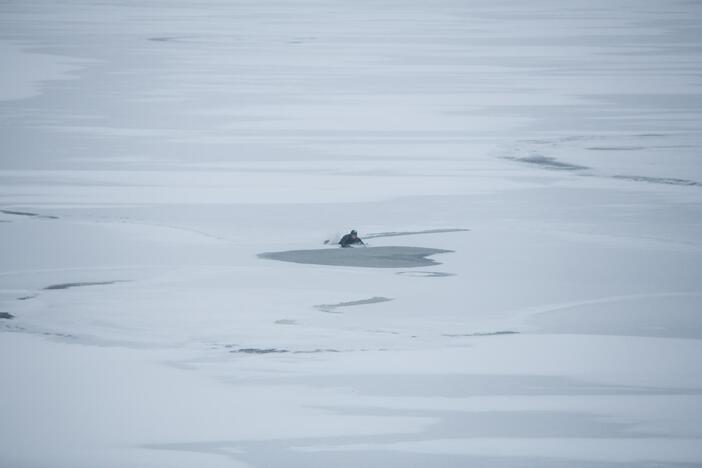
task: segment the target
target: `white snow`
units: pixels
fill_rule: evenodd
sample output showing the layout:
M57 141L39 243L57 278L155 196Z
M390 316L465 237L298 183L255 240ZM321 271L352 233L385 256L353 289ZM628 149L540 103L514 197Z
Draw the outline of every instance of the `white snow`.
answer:
M130 1L7 1L0 5L0 283L0 323L0 467L404 467L408 466L555 467L696 466L702 464L702 190L701 3L681 1L418 1ZM440 264L413 268L373 268L295 263L259 258L260 253L337 248L323 243L354 228L373 247L414 247L452 251L429 257ZM382 237L375 233L416 233Z

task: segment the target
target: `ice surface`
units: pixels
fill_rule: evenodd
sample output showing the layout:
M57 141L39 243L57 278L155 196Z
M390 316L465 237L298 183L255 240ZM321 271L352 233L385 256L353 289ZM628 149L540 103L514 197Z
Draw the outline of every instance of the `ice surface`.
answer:
M702 87L702 3L681 0L465 1L165 1L11 0L0 3L0 282L0 466L41 468L314 467L686 467L702 465L702 269ZM352 227L370 244L366 249L320 248ZM266 251L291 262L259 258Z

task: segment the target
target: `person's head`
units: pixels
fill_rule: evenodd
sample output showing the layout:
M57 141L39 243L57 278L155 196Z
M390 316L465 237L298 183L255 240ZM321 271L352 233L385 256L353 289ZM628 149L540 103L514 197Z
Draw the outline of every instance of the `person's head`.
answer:
M354 229L353 231L352 229L350 233L352 237L357 237L357 231Z

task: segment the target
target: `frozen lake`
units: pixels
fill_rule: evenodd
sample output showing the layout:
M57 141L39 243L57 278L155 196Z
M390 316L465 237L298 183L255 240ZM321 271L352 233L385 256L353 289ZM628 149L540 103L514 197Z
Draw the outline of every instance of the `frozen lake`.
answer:
M2 388L0 404L0 465L11 467L477 467L685 467L702 465L702 125L702 3L686 1L453 1L107 1L7 1L0 3L0 336ZM338 250L332 244L353 227L370 247Z

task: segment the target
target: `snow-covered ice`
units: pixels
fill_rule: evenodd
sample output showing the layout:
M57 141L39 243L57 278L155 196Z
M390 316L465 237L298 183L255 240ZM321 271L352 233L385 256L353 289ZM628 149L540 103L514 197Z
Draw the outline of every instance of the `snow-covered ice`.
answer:
M702 3L679 0L467 1L294 1L76 0L68 2L10 0L0 3L0 351L0 466L15 467L486 467L681 467L702 465L702 127ZM328 244L355 227L370 247L340 250Z

